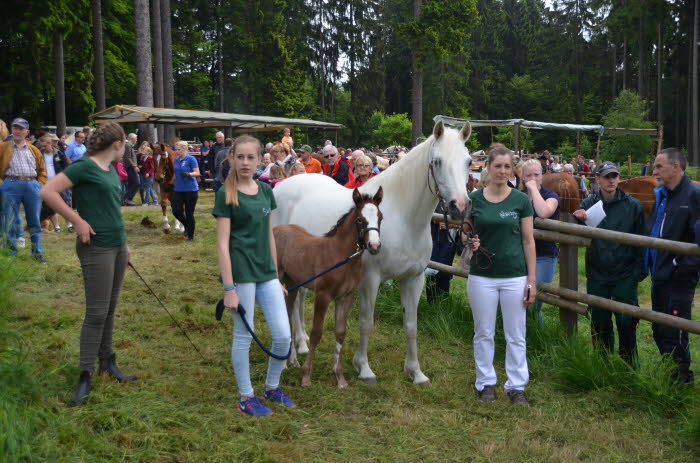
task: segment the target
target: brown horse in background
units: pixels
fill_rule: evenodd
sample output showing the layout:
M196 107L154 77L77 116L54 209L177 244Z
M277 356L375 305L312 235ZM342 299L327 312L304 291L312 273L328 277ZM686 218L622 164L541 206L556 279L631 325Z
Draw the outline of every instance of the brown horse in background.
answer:
M560 211L566 213L572 213L579 208L581 200L580 188L576 179L571 175L564 173L548 173L543 176L542 184L545 188L555 192L559 197L559 201Z
M163 217L163 230L165 234L170 234L170 226L168 222L167 211L168 202L172 200L174 192L174 187L171 183L174 176L174 159L177 155L165 143L154 144L154 152L155 170L154 179L159 185L161 193L161 206ZM175 230L184 230L183 225L175 218Z
M381 186L374 196L362 195L357 188L353 192L353 199L355 206L338 220L337 224L323 237L314 236L298 225L280 225L273 229L277 254L277 263L281 281L288 285L305 281L355 253L367 250L372 254L377 254L381 246L379 234L382 216L379 206L383 197L383 190ZM347 314L354 300L355 291L362 278L363 256L359 255L341 266L304 285L315 292L314 318L308 354L302 369L303 373L301 385L305 387L310 386L314 352L322 336L324 318L329 304L335 300L335 345L333 370L336 376L339 388L347 388L347 383L343 374L342 351L347 329ZM290 292L286 298L288 314L291 318L298 289ZM293 349L289 364L297 364L295 350Z
M654 190L658 185L657 179L652 176L643 176L641 177L636 177L626 180L621 180L618 185L621 190L629 194L637 199L641 202L645 212L647 220L655 203L655 195Z

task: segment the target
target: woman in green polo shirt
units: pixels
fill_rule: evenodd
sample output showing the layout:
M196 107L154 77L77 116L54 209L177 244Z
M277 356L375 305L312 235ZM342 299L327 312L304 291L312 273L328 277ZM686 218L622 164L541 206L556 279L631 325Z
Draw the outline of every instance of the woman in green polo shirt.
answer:
M87 143L86 155L69 166L45 185L41 191L41 197L49 206L74 225L77 234L76 249L83 273L86 302L86 313L80 337L80 361L81 375L73 397L70 402L73 406L82 405L88 398L95 361L99 357L99 373L105 372L120 382L133 381L137 377L122 373L116 365L112 344L114 314L123 278L130 256L120 207L121 183L112 162L119 160L124 153L125 133L117 123L107 123L94 130ZM70 188L73 192L74 210L62 200L60 193Z
M472 219L482 247L494 251L494 257L490 265L482 265L484 260L477 262L473 257L467 290L475 324L475 332L473 341L476 370L476 388L483 402L495 402L496 373L493 366L495 325L498 307L500 303L506 342L506 371L508 379L503 388L512 402L528 406L523 390L529 379L526 355L526 308L535 300L536 260L535 242L533 234L533 208L527 195L508 186L513 167L513 153L502 145L498 144L489 148L487 163L490 181L484 188L471 194L472 204Z
M252 338L246 329L238 311L239 302L246 310L245 315L249 325L253 326L254 305L257 301L269 326L272 339L272 352L279 355L287 354L290 345L291 333L284 296L284 290L277 277L276 262L276 250L270 217L271 211L277 207L270 185L254 180L253 176L260 161L261 144L256 138L244 135L238 137L229 151L228 159L231 169L222 188L217 191L213 213L217 220L217 242L219 268L224 288L224 306L233 310L234 329L232 347L232 363L240 395L238 410L242 413L253 416L268 416L273 412L255 396L249 374L249 349ZM263 398L294 409L295 403L285 395L279 387L280 377L285 361L270 357Z

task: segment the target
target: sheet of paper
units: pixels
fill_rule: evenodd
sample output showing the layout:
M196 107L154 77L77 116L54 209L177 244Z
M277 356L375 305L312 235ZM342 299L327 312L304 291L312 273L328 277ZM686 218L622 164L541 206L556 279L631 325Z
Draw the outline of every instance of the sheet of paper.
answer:
M602 201L599 201L596 203L586 211L587 218L585 222L587 226L593 227L593 228L597 227L600 223L606 216L603 207Z

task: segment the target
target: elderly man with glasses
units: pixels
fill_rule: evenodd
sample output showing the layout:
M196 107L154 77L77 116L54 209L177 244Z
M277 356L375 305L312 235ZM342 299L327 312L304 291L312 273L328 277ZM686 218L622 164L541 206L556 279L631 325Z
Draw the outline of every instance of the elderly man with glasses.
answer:
M339 156L338 149L331 144L324 146L322 153L326 162L323 166L323 174L332 177L339 185L345 185L350 181L354 181L354 176L348 164Z

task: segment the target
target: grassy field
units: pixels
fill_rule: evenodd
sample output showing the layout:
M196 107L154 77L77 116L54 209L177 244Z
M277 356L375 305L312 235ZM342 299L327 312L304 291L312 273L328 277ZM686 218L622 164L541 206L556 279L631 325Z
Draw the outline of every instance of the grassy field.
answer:
M299 406L296 410L277 409L274 417L256 420L237 413L235 383L230 362L231 320L214 321L214 305L221 293L217 275L211 193L202 195L197 211L197 236L191 244L177 234L166 235L138 224L145 215L158 224L160 211L153 208L129 208L125 213L133 262L188 331L207 359L201 359L132 272L127 272L116 320L115 347L122 368L139 376L138 382L122 385L97 376L88 405L77 409L66 406L78 375L78 337L83 315L83 288L72 235L45 235L48 265L33 264L24 249L19 259L0 259L0 461L141 461L170 462L295 461L392 462L632 461L695 462L700 459L700 390L679 388L667 381L668 365L659 358L648 323L642 321L638 335L642 368L633 373L615 356L606 359L591 352L588 320L580 317L578 334L567 342L558 331L558 310L545 306L546 330L528 327L528 352L532 380L527 391L532 408L512 407L501 390L496 404L480 404L473 389L474 367L471 344L473 328L463 280L455 278L450 299L434 307L422 300L419 315L419 355L423 371L432 379L431 387L415 387L402 374L405 347L397 287L384 286L378 300L375 329L370 345L370 361L380 383L375 387L358 382L350 363L358 342L357 308L351 316L345 361L349 389L338 391L331 371L332 311L316 359L312 388L299 387L300 369L292 368L283 373L283 387ZM252 379L258 393L263 384L267 360L255 346L251 351ZM504 380L504 337L498 328L496 363L501 385ZM649 306L649 282L640 287L642 306ZM261 315L255 320L264 340L269 341ZM697 337L693 337L693 358L700 359Z

